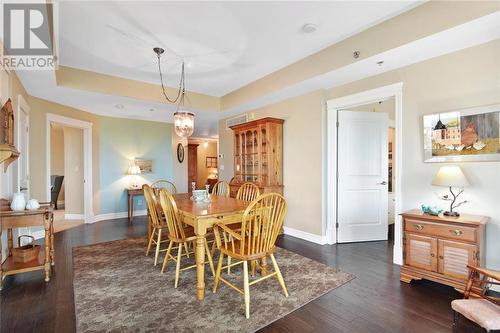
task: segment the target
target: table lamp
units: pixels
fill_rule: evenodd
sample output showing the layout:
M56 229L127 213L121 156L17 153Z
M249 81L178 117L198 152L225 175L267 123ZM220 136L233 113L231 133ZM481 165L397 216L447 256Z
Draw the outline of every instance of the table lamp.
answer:
M141 171L139 166L135 165L131 165L128 170L128 175L131 175L131 182L130 187L133 188L139 188L139 186L137 183L137 175L141 174Z
M467 201L456 203L457 199L464 191L464 187L468 186L469 182L463 173L460 167L456 166L442 166L438 171L433 180L431 185L448 187L451 194L451 198L449 195L444 195L440 198L447 201L451 201L450 206L450 210L442 213L447 216L458 217L461 215L453 210L463 204L467 202ZM458 188L457 193L453 192L453 188Z

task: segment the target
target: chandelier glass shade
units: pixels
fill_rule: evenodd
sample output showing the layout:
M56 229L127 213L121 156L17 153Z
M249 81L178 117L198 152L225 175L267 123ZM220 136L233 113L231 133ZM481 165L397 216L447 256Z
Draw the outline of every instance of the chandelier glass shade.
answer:
M157 56L158 62L158 68L160 76L160 81L163 94L167 102L177 104L177 109L174 115L174 124L175 132L178 136L183 137L188 137L192 135L194 130L194 114L189 112L183 111L184 106L185 92L185 70L184 61L182 61L181 71L181 75L177 92L174 96L174 98L169 97L163 82L163 77L161 69L161 56L164 52L164 49L156 46L153 50Z
M174 113L174 125L175 133L180 137L188 137L192 135L194 130L194 114L189 112L182 111L178 111Z

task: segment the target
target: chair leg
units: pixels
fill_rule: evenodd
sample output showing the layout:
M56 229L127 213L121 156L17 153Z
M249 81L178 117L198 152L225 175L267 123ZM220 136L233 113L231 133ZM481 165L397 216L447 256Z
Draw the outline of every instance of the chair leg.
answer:
M232 257L228 256L227 261L228 266L227 269L227 274L230 275L230 271L231 267L230 268L231 262L231 258Z
M256 260L252 260L251 263L251 273L252 277L254 277L256 273L257 260L256 262Z
M187 258L189 258L189 250L187 242L184 242L184 245L186 253Z
M275 272L276 270L277 275L276 275L279 282L283 290L286 297L290 296L289 295L286 286L285 282L278 266L274 256L273 254L270 255L274 268Z
M179 244L178 249L178 254L176 266L175 279L175 283L174 287L177 288L178 284L179 277L180 273L180 265L182 253L182 244Z
M215 275L213 293L217 292L216 291L218 286L219 280L221 273L224 256L224 255L221 251L217 267L217 270Z
M211 253L208 244L207 240L205 239L204 241L205 245L205 249L206 255L208 259L211 271L213 276L215 277L215 272L214 268L213 259L211 255Z
M248 266L248 261L244 261L243 263L244 273L244 291L245 311L245 315L247 319L249 318L250 308L250 300L249 285Z
M158 261L159 254L161 242L161 239L162 229L158 229L158 234L156 246L155 257L154 262L154 266L156 266Z
M458 326L460 315L457 311L453 311L453 322L452 329L453 327L453 332L456 332L458 328Z
M156 230L157 229L153 228L148 244L147 250L146 252L146 256L150 255L149 254L149 250L150 251L154 236Z
M164 259L161 271L161 273L164 273L165 268L167 267L169 258L171 251L173 243L173 241L170 241L169 244L166 254L165 258Z

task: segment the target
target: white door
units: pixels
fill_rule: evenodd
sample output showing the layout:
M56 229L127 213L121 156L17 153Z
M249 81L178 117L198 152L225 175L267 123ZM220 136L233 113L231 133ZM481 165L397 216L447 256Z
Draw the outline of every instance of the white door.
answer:
M382 240L387 240L388 234L388 142L387 134L388 128L388 115L384 113L347 111L338 111L338 118L338 200L337 204L338 242L352 242Z
M26 106L21 106L20 108L18 124L19 124L18 140L18 150L20 151L20 155L18 159L18 168L17 172L18 178L17 187L14 191L22 191L25 195L26 199L30 199L30 189L29 166L29 119L28 110L25 110Z

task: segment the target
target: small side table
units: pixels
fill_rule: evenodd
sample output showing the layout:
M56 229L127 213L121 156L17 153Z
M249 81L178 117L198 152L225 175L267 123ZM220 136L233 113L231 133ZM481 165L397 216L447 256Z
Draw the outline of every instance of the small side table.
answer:
M143 189L141 188L128 188L127 190L126 188L128 200L128 219L131 223L133 219L134 203L134 197L137 196L143 196L144 194Z
M37 210L17 212L9 210L4 210L0 211L0 248L2 247L1 240L2 229L7 229L8 237L7 257L5 261L0 267L0 291L2 288L4 276L11 275L38 270L44 270L45 276L45 281L49 283L50 277L50 265L55 266L54 255L54 242L53 219L53 210L51 205ZM14 262L12 255L13 242L12 235L12 229L23 227L32 227L35 226L43 226L45 231L45 246L40 251L39 258L25 263L20 263ZM0 264L2 261L2 255L0 251Z

